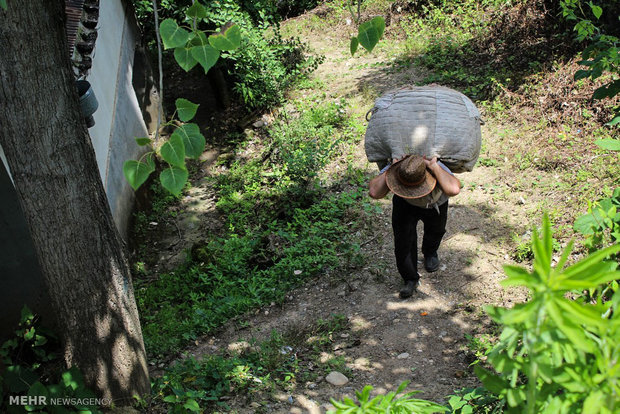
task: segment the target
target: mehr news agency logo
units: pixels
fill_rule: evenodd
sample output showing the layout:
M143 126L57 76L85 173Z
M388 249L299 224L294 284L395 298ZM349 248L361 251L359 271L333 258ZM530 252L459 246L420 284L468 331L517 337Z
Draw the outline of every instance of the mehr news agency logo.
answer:
M53 398L42 395L24 395L20 396L9 396L9 405L32 406L38 407L39 406L99 406L99 407L111 405L112 401L111 399L101 398L95 398L59 397Z

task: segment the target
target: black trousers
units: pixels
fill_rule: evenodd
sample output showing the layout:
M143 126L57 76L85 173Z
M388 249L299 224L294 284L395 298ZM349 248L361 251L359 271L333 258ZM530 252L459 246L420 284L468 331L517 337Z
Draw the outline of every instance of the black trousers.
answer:
M414 206L408 203L401 197L393 195L392 225L394 236L395 254L397 269L405 281L412 280L416 281L419 279L417 267L417 224L420 219L424 224L422 251L424 256L436 254L446 230L448 206L448 201L439 206L439 214L435 208L426 209Z

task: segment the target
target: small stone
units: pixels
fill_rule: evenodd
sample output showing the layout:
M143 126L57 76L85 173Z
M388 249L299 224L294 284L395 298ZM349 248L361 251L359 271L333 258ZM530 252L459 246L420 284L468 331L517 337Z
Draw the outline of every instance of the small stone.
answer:
M525 199L521 196L520 195L518 202L518 204L523 205L525 204Z
M399 321L400 323L400 319L396 318L393 320L394 325L395 323L396 325Z
M406 353L402 353L397 356L397 359L405 359L409 358L410 354L405 352Z
M293 404L293 397L291 396L288 397L288 402L291 404Z
M312 382L311 382L306 385L308 389L315 389L317 386L318 385Z
M341 297L345 296L346 294L346 292L342 291L340 293L339 291L337 295Z
M249 404L250 408L254 408L255 409L260 408L261 405L260 404L256 402L253 402Z
M333 371L325 378L327 382L335 386L341 386L346 384L350 381L349 380L346 376L339 372L335 371Z
M294 273L294 275L298 276L299 275L303 272L300 270L295 270Z

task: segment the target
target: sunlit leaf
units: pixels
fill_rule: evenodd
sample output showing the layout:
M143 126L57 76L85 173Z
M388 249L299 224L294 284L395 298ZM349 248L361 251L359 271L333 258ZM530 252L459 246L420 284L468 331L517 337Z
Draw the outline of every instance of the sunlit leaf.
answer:
M508 265L503 266L504 271L508 277L500 282L502 286L528 286L535 282L537 278L536 275L530 273L525 269L518 266Z
M182 98L178 98L175 102L176 107L178 116L181 121L186 122L190 121L195 115L200 104L196 104L186 99Z
M234 50L240 46L241 37L241 33L240 29L238 25L230 23L223 27L221 32L217 34L211 35L208 39L211 46L216 49L221 51L228 50Z
M190 49L192 57L199 63L200 63L206 74L210 68L213 67L219 58L220 54L219 50L217 50L209 45L201 45L199 46L194 46Z
M205 138L201 133L198 125L192 123L183 125L175 130L176 131L172 134L180 136L183 141L185 151L185 155L191 158L198 159L204 151L206 142Z
M180 194L186 183L188 178L188 173L186 169L179 168L175 166L164 169L160 175L160 181L163 187L171 193L176 196Z
M600 6L596 5L591 2L588 3L596 19L598 20L601 16L603 12L602 8Z
M180 135L173 133L167 142L163 144L160 150L160 153L163 159L171 165L184 169L185 167L185 149L184 145L183 140Z
M597 251L591 254L586 258L570 266L564 270L563 275L567 277L567 278L577 274L581 274L583 272L587 272L589 268L595 264L604 260L611 255L618 253L620 250L620 244L617 244Z
M613 151L620 151L620 139L616 139L610 138L608 139L602 139L595 141L595 144L601 148Z
M383 17L376 17L362 24L361 24L358 30L358 35L357 37L359 42L364 48L370 52L374 48L381 38L383 34L385 27L385 21Z
M502 322L508 325L522 323L524 322L538 311L538 303L534 299L524 304L520 304L516 305L511 309L507 310L502 316Z
M190 33L184 29L178 26L178 24L172 19L165 19L160 25L160 33L165 49L176 48L182 46L186 44L190 37Z

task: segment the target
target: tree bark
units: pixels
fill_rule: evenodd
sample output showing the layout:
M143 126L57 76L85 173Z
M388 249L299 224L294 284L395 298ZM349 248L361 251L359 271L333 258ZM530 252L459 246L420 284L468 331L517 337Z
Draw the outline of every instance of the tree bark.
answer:
M64 27L64 0L30 0L25 2L9 1L7 11L0 10L0 139L31 234L51 299L63 343L66 364L81 368L88 385L96 390L102 398L112 399L117 406L129 402L134 395L147 395L150 389L145 352L129 269L118 231L115 227L97 166L94 150L84 122L80 114L75 81L70 65Z

